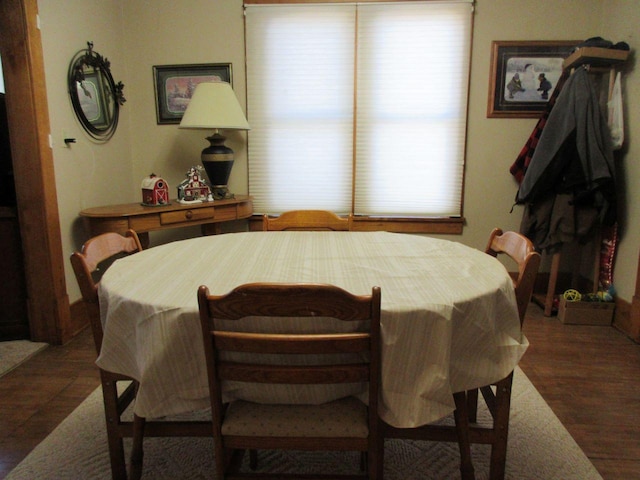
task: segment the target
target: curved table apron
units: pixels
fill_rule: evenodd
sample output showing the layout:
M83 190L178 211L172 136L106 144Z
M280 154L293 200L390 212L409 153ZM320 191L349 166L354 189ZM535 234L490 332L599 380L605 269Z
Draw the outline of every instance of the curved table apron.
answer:
M382 366L380 416L395 427L414 427L430 423L454 411L452 392L471 389L506 377L514 368L529 345L520 328L512 281L502 263L485 253L454 242L414 235L379 232L247 232L189 239L155 247L117 261L104 274L99 290L104 334L102 350L97 362L101 368L133 377L141 383L134 411L150 419L209 407L207 380L196 295L198 285L207 285L213 294L222 294L245 282L317 282L334 284L356 294L368 294L376 284L382 291ZM353 392L335 391L328 385L310 393L295 387L289 392L256 391L250 386L228 389L227 397L258 401L325 402Z

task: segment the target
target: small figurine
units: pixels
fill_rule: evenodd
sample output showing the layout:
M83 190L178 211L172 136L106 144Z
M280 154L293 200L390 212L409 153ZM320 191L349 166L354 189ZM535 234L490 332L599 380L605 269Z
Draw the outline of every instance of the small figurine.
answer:
M538 77L538 81L540 82L540 87L536 90L542 92L541 94L541 98L546 100L547 98L548 100L548 92L553 88L551 83L546 77L545 73L540 73Z
M507 89L509 92L509 99L513 99L516 93L520 92L524 92L526 90L522 87L522 83L518 73L515 73L511 80L507 85Z
M146 206L170 205L169 196L169 188L167 182L162 178L152 173L149 177L144 178L141 185L142 191L142 204Z
M186 174L186 178L177 186L178 194L178 199L180 203L199 203L205 201L210 201L211 195L211 191L207 183L204 179L203 173L204 169L201 165L197 165L190 168Z

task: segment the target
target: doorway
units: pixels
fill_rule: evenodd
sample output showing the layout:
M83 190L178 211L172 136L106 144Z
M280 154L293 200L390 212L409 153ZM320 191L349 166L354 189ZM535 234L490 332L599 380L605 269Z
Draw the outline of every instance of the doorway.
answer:
M37 0L1 0L0 5L0 55L3 60L4 85L7 92L6 104L16 196L17 211L24 262L23 266L26 284L29 334L31 340L59 344L64 343L71 338L75 332L71 327L69 302L66 289L60 227L52 152L49 146L49 135L50 131L41 38L37 23L38 17Z
M0 271L9 280L0 291L0 341L23 339L30 338L27 307L26 283L24 265L16 203L16 197L9 136L9 129L6 109L4 79L2 71L2 58L0 55L0 253Z

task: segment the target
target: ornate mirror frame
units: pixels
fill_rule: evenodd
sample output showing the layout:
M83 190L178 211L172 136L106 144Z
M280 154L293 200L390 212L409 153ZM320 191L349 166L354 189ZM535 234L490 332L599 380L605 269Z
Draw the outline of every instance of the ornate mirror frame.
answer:
M74 56L69 66L68 79L68 89L73 108L77 118L84 129L94 139L100 141L108 141L113 135L117 127L120 107L126 101L123 95L124 86L122 82L115 83L110 70L110 61L93 50L93 42L87 42L87 49L81 50Z

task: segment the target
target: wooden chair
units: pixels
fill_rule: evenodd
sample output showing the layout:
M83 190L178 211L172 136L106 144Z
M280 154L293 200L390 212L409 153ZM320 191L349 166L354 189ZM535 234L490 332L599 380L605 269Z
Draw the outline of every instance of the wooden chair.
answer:
M127 376L100 369L110 458L113 480L127 479L126 463L123 446L123 438L132 438L129 478L136 479L141 478L143 459L143 437L210 437L211 421L169 420L164 419L150 420L134 414L133 421L123 421L121 415L134 400L137 392L138 382ZM85 243L81 252L76 252L71 255L71 261L83 298L93 334L96 351L100 353L103 338L103 334L98 297L98 277L113 261L121 256L136 253L143 249L135 231L129 230L123 236L117 233L106 233L92 238ZM117 385L120 381L130 383L122 392L118 393Z
M126 479L127 475L123 444L123 437L134 437L131 457L130 478L140 478L142 467L142 444L145 419L134 415L134 422L126 422L121 419L122 412L135 400L138 383L130 377L100 369L100 373L103 395L108 442L113 480ZM102 343L103 335L98 296L98 282L97 277L101 269L119 257L143 250L138 237L134 230L128 230L124 236L117 233L106 233L92 238L83 245L81 252L74 252L71 256L71 262L85 305L93 335L96 351L99 356ZM128 386L119 394L117 386L118 382L127 382Z
M263 215L263 231L303 230L308 231L348 231L350 223L348 218L340 217L332 212L323 210L294 210L282 213L279 217L270 217L267 215Z
M518 269L517 275L513 276L513 281L520 323L522 328L527 308L531 299L541 259L541 255L537 253L531 241L522 234L511 231L504 232L499 228L495 228L491 233L484 252L494 257L501 255L508 257ZM472 423L476 421L478 390L467 391L470 419ZM484 396L492 397L492 391L488 386L484 386ZM488 401L493 403L493 399Z
M258 450L360 451L366 454L366 473L359 475L318 474L304 478L361 478L380 479L382 472L382 441L378 433L378 416L377 412L380 366L379 324L380 318L380 287L374 287L370 296L355 296L335 286L315 284L280 284L256 283L239 286L226 295L211 296L206 285L199 288L198 297L209 383L213 423L213 432L217 479L241 478L236 475L245 449ZM323 384L368 382L368 407L358 399L350 397L319 405L281 405L259 404L238 400L223 405L221 383L226 381L289 384ZM248 316L269 317L311 317L303 321L323 322L322 317L330 317L344 321L366 321L370 328L354 333L327 333L319 334L238 332L218 329L213 320L237 320ZM305 356L305 360L288 365L266 361L273 354ZM335 363L330 354L354 354L354 363ZM229 362L228 357L238 352L252 354L248 363L237 359ZM262 475L266 478L301 478L293 474ZM238 474L246 479L250 473ZM325 357L320 363L317 356Z
M505 470L511 394L513 371L507 377L493 384L480 388L494 422L489 427L476 424L477 412L478 389L454 393L456 408L454 413L455 427L431 425L415 428L394 428L382 422L383 436L387 438L400 438L420 440L447 441L458 441L461 457L461 477L466 480L475 478L474 468L471 461L469 443L491 444L491 451L489 479L494 480L504 479ZM536 276L540 261L540 257L529 240L521 234L494 229L490 237L486 251L490 255L506 254L518 264L518 274L514 280L516 297L521 324L531 297Z
M506 255L518 267L518 273L513 279L518 311L521 327L524 321L526 310L530 302L541 259L541 254L537 253L531 241L522 234L511 231L504 232L496 227L491 233L485 252L491 256ZM513 373L512 371L506 378L491 385L484 386L479 389L467 391L467 408L470 422L475 423L477 419L478 390L481 392L494 421L493 431L490 471L490 478L495 479L504 478L509 420L510 402Z

